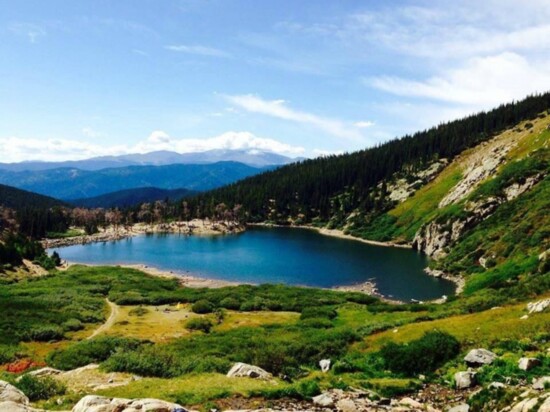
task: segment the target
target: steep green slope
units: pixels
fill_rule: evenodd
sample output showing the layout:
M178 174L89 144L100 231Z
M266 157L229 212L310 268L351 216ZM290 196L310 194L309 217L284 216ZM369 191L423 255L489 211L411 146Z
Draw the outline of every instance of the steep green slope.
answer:
M349 154L319 158L305 161L255 176L197 197L193 202L205 215L212 214L214 205L222 202L230 206L237 204L244 205L252 221L273 221L281 224L296 223L329 223L338 228L346 224L342 219L354 211L362 215L377 214L392 207L392 201L388 198L387 187L379 184L399 175L405 179L413 177L440 159L451 160L466 150L489 140L499 133L525 120L535 119L537 115L550 107L550 92L542 95L530 97L522 101L505 105L486 113L481 113L391 141L376 147ZM419 178L419 185L427 184L428 178Z
M64 204L62 201L46 196L13 187L0 184L0 206L2 206L14 209L20 209L28 207L45 208L49 208L57 206L63 206Z

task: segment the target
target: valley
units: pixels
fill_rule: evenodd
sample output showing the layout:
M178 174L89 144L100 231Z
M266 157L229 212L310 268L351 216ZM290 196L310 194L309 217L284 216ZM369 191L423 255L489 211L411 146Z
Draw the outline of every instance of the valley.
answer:
M30 399L21 408L32 409L89 411L107 401L146 408L148 398L159 399L168 410L328 410L346 411L419 410L522 411L544 411L549 398L546 381L550 375L549 181L550 120L548 95L541 95L358 153L303 161L243 179L224 187L178 199L158 200L124 208L89 209L7 187L2 216L0 307L0 353L0 379L22 390ZM25 259L45 268L42 272L30 273L21 262ZM462 131L460 143L450 140L456 130ZM246 370L241 377L229 373L233 368ZM407 141L408 155L400 151Z

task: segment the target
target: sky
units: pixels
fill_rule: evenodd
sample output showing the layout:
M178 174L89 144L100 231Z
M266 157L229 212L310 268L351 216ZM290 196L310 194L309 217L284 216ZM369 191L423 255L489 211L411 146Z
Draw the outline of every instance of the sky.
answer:
M95 156L167 150L189 152L216 149L267 150L293 157L311 157L361 149L535 93L550 90L550 0L377 1L321 0L0 0L0 163L30 160L76 160Z

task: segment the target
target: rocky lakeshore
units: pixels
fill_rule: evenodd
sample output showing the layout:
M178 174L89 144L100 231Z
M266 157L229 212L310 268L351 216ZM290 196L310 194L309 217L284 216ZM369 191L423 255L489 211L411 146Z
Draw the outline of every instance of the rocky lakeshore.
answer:
M138 223L131 226L110 226L94 234L55 239L44 239L40 242L45 249L52 248L100 242L108 242L115 241L142 234L165 233L174 233L188 235L217 235L233 233L239 233L245 231L245 226L238 222L234 221L213 221L206 219L194 219L190 221L178 221L154 224Z

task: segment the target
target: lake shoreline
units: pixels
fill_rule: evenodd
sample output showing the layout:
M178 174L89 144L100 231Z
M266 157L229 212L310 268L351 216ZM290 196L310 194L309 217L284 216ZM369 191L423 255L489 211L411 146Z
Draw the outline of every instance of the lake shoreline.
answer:
M406 249L411 249L410 247L386 242L369 241L348 235L339 230L335 230L302 225L288 226L268 224L264 223L258 224L250 224L246 226L240 226L238 231L228 232L212 231L209 220L206 227L209 230L203 230L192 233L184 233L172 230L167 231L165 226L159 226L156 231L151 231L151 225L140 225L140 229L133 231L126 236L105 239L101 236L96 242L116 241L128 237L132 237L150 233L169 233L189 235L217 235L231 233L241 233L248 227L252 228L257 227L270 227L312 230L321 235L348 240L352 240L371 245L387 247L398 247ZM140 270L153 276L177 278L181 285L185 287L206 288L215 288L245 284L254 284L248 282L234 281L212 278L190 273L183 268L179 270L161 269L144 264L116 264L112 265ZM404 301L394 297L385 295L379 291L375 278L371 278L366 281L359 281L354 284L343 284L326 287L321 286L293 285L299 287L319 288L338 291L357 292L378 298L386 302L397 304L412 302L419 302L419 300L412 299ZM447 275L439 271L432 271L426 268L426 275L447 280L454 284L456 290L449 294L460 294L463 288L465 281ZM442 294L441 298L428 299L424 301L439 303L446 301L446 296ZM69 245L76 245L95 242L91 241L82 243L72 243ZM98 264L92 264L90 266L110 266ZM74 261L69 264L79 264Z
M392 242L384 242L365 239L346 234L342 230L336 229L321 228L305 225L281 225L266 223L250 223L246 226L288 228L293 228L313 230L320 234L341 239L357 241L370 245L386 247L394 247L406 249L413 249L412 244L400 244ZM423 270L427 275L439 279L444 279L454 284L456 288L454 294L458 295L462 293L465 286L465 278L453 276L439 270L434 270L427 267ZM370 280L356 285L336 287L337 288L345 288L345 290L352 290L361 291L365 290L373 292L367 294L385 299L391 299L386 297L378 292L375 281ZM447 300L445 296L444 297L428 301L430 302L441 303ZM396 300L395 302L401 302Z
M46 249L94 243L117 241L145 234L168 233L187 235L214 236L244 232L247 228L238 222L234 221L212 221L204 219L194 219L190 221L178 221L167 223L152 224L140 223L135 224L129 227L120 226L118 227L110 226L94 234L55 239L42 239L41 244Z
M231 281L186 274L170 270L161 269L143 264L112 264L108 265L90 264L68 261L65 260L62 266L58 268L63 271L74 265L90 267L108 266L125 268L138 270L151 276L169 279L177 279L179 283L182 287L195 288L219 288L244 285L248 285L257 286L261 284ZM377 298L386 303L397 305L401 305L414 302L421 303L443 303L446 299L441 298L424 301L415 301L414 299L409 302L389 297L380 293L373 279L370 279L365 282L349 285L342 285L330 287L319 287L303 285L287 285L293 287L330 290L341 292L356 292Z
M313 230L323 235L343 239L356 241L375 246L392 247L407 249L412 249L412 245L406 243L404 244L392 242L384 242L365 239L346 234L342 230L338 229L319 228L314 226L304 225L282 225L267 223L248 223L246 226L287 228L293 228Z

